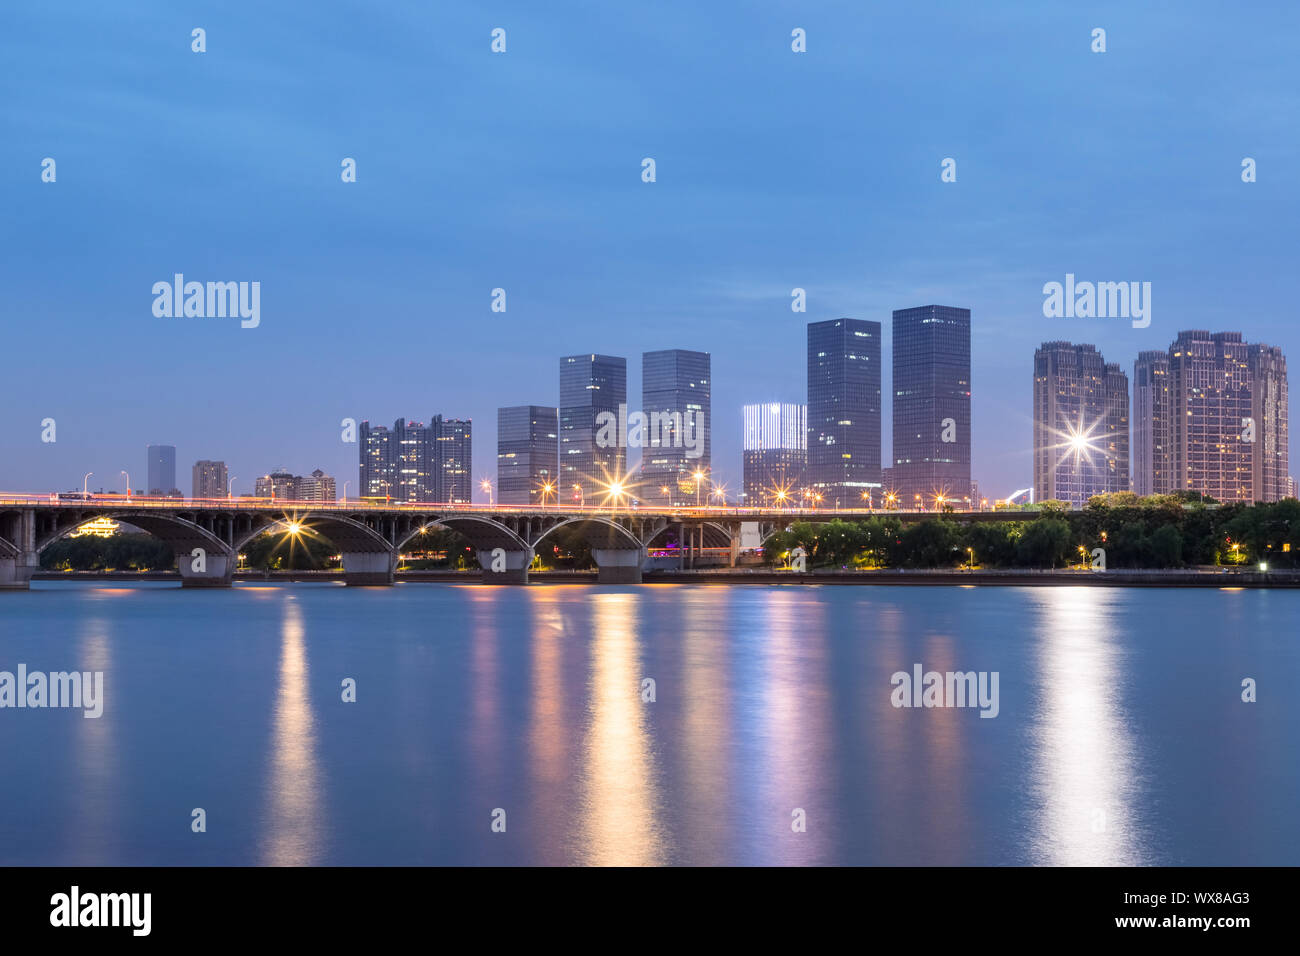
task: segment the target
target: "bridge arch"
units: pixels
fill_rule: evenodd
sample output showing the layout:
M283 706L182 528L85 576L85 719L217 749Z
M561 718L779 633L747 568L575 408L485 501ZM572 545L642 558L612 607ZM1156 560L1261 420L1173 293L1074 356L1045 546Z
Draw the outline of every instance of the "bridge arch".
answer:
M395 547L399 553L423 532L425 528L439 527L455 531L463 536L477 551L490 551L497 548L518 552L529 552L531 561L531 546L518 534L503 524L486 516L474 515L461 515L453 516L431 515L426 521L399 538Z
M345 515L310 511L296 512L287 511L277 516L267 516L265 521L254 522L254 528L241 530L233 539L234 552L242 551L251 541L279 527L283 527L292 522L300 523L305 530L318 535L338 547L342 552L370 554L377 553L395 553L395 549L382 534L365 524Z
M566 518L544 529L531 544L531 548L535 551L542 541L558 529L572 525L583 526L583 538L592 549L644 550L645 544L627 528L605 516L597 515L580 515ZM598 527L605 529L603 533L597 530Z
M138 528L172 547L177 554L187 554L195 548L201 548L210 553L220 555L232 555L232 549L216 535L194 523L173 513L147 511L133 512L116 510L110 511L79 512L67 521L60 521L54 530L36 542L35 552L38 556L48 547L84 525L106 516Z

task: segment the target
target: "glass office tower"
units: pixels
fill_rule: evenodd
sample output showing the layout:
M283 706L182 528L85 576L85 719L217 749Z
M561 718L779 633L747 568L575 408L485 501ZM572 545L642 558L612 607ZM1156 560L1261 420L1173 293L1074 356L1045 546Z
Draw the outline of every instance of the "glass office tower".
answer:
M971 506L971 317L969 309L930 305L893 311L892 327L893 397L892 420L892 481L904 507L910 507L918 494L927 509L949 504L959 511Z
M780 507L796 504L804 486L807 463L807 430L805 406L791 403L764 403L743 405L743 488L746 504L753 507Z
M558 409L554 407L523 405L498 409L498 448L496 500L504 504L543 506L548 503L554 506L558 501Z
M598 504L604 500L606 483L623 478L626 474L626 436L616 435L610 440L598 443L598 417L603 412L609 412L619 421L620 406L625 406L627 397L627 359L593 353L560 358L560 403L559 412L561 500L577 503Z
M820 507L861 507L863 492L877 494L881 483L881 326L880 322L842 318L807 325L807 483L813 492L822 496Z
M708 352L674 349L642 353L642 411L646 418L646 433L641 452L641 476L637 495L641 500L667 506L695 504L696 500L706 504L711 488L711 358ZM701 488L696 488L696 474L702 474Z

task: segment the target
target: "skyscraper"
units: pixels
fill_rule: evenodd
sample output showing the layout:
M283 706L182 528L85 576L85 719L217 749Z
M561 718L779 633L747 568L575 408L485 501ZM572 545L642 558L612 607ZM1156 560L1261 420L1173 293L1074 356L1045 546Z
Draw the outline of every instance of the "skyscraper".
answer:
M1133 491L1140 495L1165 494L1174 490L1170 461L1171 408L1169 354L1161 351L1142 351L1134 364L1132 422L1132 467Z
M1128 377L1116 363L1107 364L1094 346L1057 341L1044 343L1034 355L1033 432L1034 487L1036 500L1059 499L1081 507L1092 495L1130 490Z
M435 447L432 459L435 475L434 484L435 494L434 501L446 503L465 504L471 503L474 486L472 467L472 420L445 419L440 415L434 415L430 428Z
M1239 332L1213 333L1196 330L1180 332L1169 351L1171 411L1171 456L1172 490L1185 489L1195 491L1223 502L1252 500L1253 494L1253 465L1257 443L1246 440L1247 425L1253 414L1251 390L1251 350Z
M175 445L147 445L147 487L149 495L160 496L180 495L179 490L176 485L176 470L175 466L176 452Z
M469 503L472 491L472 457L471 422L445 418L436 414L429 425L404 419L396 420L393 427L373 426L366 420L361 423L359 441L360 466L359 483L361 496L416 502Z
M1135 367L1134 416L1134 491L1145 494L1190 490L1223 502L1274 501L1286 496L1285 479L1289 470L1287 365L1282 350L1270 345L1245 343L1240 332L1181 331L1167 352L1142 352ZM1163 387L1145 385L1148 380L1158 384L1163 377Z
M646 433L642 453L639 497L663 505L685 505L707 500L710 489L708 477L697 493L695 474L709 475L711 471L711 357L707 352L674 349L642 353L642 410L646 419Z
M912 502L919 493L928 508L941 497L963 508L971 494L971 318L969 309L932 305L893 311L892 328L893 398L892 424L893 482L903 502Z
M192 497L202 499L226 498L228 493L228 475L226 463L220 461L200 460L192 466Z
M1251 374L1252 416L1256 437L1252 487L1254 501L1273 502L1289 496L1289 460L1288 389L1285 357L1280 348L1259 344L1251 346L1249 357Z
M559 502L558 475L558 411L556 407L527 405L498 408L497 502L507 504L539 506Z
M804 483L807 464L807 426L805 405L784 403L764 403L743 405L743 488L746 504L755 507L779 507L788 501L780 495L787 494L789 503L796 503Z
M823 496L822 506L858 506L863 492L881 487L881 324L874 321L844 318L808 324L807 335L807 443L808 465L806 479L812 489Z
M373 426L367 421L361 422L359 440L360 461L359 492L360 496L407 501L434 501L434 488L428 465L429 439L425 426L399 417L391 429L384 426Z
M583 354L560 358L560 405L559 410L560 442L560 491L563 500L597 503L603 499L603 483L623 478L626 473L625 436L618 436L612 441L597 442L597 417L605 411L621 421L618 410L626 403L627 371L625 358L593 354Z

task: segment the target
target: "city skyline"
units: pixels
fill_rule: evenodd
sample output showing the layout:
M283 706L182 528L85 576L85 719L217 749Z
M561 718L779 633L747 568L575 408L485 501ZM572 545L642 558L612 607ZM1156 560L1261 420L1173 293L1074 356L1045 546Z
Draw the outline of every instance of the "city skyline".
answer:
M1191 489L1221 500L1278 500L1291 488L1286 360L1279 346L1246 342L1242 332L1181 331L1166 352L1144 350L1134 359L1132 384L1121 363L1105 361L1092 343L1045 341L1035 350L1031 486L1037 499L1057 497L1081 505L1090 494L1133 490L1141 495ZM602 418L619 424L606 430L629 438L625 358L592 353L560 358L560 393L576 403L569 406L518 406L497 408L498 443L492 472L473 472L472 421L433 416L429 425L398 419L392 429L362 421L357 436L359 466L356 497L388 497L409 501L526 503L570 489L579 476L584 487L574 502L601 492L605 474L644 504L660 503L663 478L636 440L606 444L600 439ZM893 311L890 350L898 384L888 410L897 448L900 406L907 422L935 420L932 441L912 444L931 453L956 445L954 458L928 467L921 484L894 465L876 469L879 479L847 482L832 498L848 509L856 498L895 493L904 501L941 496L959 503L966 495L955 490L964 469L971 506L979 505L978 477L969 471L973 444L941 439L946 429L959 435L971 416L970 367L962 349L970 334L970 309L931 305ZM863 403L869 427L848 443L851 428L819 434L808 419L802 474L796 483L817 490L806 450L821 440L837 458L849 444L869 454L885 447L884 409L876 382L883 364L881 324L844 318L807 323L808 396L819 393L827 426L842 425L845 395ZM700 420L711 419L710 353L673 349L643 353L643 364L655 367L642 403L671 415L693 410ZM740 408L741 459L733 485L711 463L712 420L704 431L702 459L674 451L673 467L707 475L704 491L726 487L732 500L753 486L751 442L760 409L794 407L794 403L751 402ZM1248 418L1259 425L1259 467L1246 452L1230 462L1210 450L1226 420L1245 424ZM149 444L148 481L175 477L176 445ZM556 466L547 469L544 432L536 418L549 410L555 412ZM1181 438L1173 407L1200 408L1214 409L1196 412L1197 438ZM1199 398L1204 382L1217 379L1227 367L1234 390L1229 397ZM543 461L527 492L512 459L519 453ZM915 367L902 377L892 325L904 316L903 364ZM691 505L693 475L681 470L677 504ZM225 461L197 460L194 465L195 488L204 465L229 475ZM1231 489L1206 467L1238 472L1238 484ZM1066 376L1056 398L1043 387L1044 375ZM1081 383L1091 381L1106 392L1093 398L1076 395ZM253 488L272 487L273 471L252 476ZM513 438L503 444L505 412L525 415L508 426ZM924 401L903 392L907 384L929 389ZM1050 492L1061 467L1071 488ZM500 498L503 460L511 500ZM1192 478L1187 461L1192 453L1202 465ZM251 494L233 487L233 477L226 486L232 498ZM1084 461L1081 452L1098 452L1098 462ZM952 329L937 333L923 327L936 323ZM1012 492L999 489L988 500L1002 500ZM1179 372L1178 355L1190 367L1198 372ZM166 496L171 492L146 486L148 493ZM570 455L567 480L562 457ZM798 404L806 421L809 404ZM1202 353L1211 348L1209 366Z

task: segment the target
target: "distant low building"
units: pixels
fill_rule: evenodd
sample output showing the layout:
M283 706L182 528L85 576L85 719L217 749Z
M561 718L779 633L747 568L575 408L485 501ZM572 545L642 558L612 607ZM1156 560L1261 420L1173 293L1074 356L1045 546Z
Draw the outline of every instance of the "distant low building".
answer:
M332 503L337 500L335 479L331 476L326 475L322 470L316 469L308 476L297 479L297 500L327 503Z
M257 478L255 486L255 497L285 500L327 503L337 501L335 479L318 469L307 477L296 476L281 467L267 475Z

